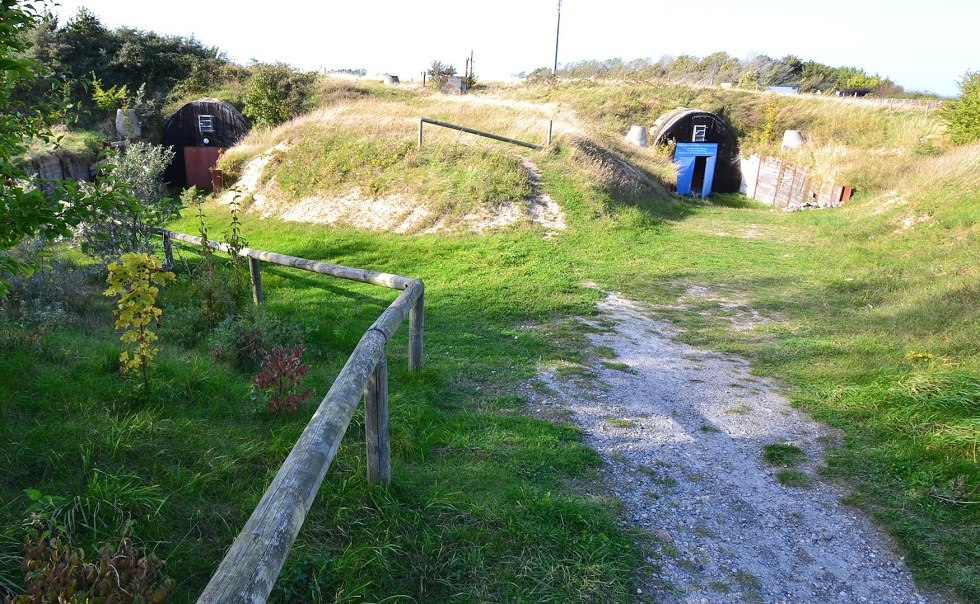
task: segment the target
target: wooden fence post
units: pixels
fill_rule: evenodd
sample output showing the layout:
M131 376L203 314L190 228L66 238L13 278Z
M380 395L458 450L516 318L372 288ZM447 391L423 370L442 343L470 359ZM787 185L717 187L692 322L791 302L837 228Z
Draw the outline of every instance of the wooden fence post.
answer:
M420 117L418 128L418 148L421 149L423 142L423 129L424 119Z
M391 479L387 371L386 351L380 358L364 388L366 439L368 474L369 483L377 485L382 484L387 485Z
M168 270L172 269L174 262L172 241L169 232L164 232L163 235L164 261L164 268Z
M261 261L255 258L249 256L248 258L249 270L251 279L253 296L253 302L257 305L263 303L264 299L260 269Z
M423 289L409 313L409 369L414 371L420 368L423 362L424 344L424 289ZM418 287L423 288L422 282L418 282Z
M552 136L553 124L553 120L549 120L548 130L547 137L547 145L549 148L552 144Z

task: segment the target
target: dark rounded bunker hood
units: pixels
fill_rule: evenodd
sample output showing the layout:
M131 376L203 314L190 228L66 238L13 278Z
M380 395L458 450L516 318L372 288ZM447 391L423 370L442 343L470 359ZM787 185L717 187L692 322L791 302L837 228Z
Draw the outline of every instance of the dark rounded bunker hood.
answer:
M706 111L681 107L660 117L653 125L651 136L653 144L663 145L673 143L695 142L718 143L718 154L714 177L713 190L720 193L737 193L741 184L741 173L738 143L725 122L717 115ZM695 140L695 126L704 126L698 130L700 136Z
M172 146L176 154L166 173L166 179L172 184L179 186L186 186L187 182L184 147L207 147L223 149L233 146L248 133L250 127L248 121L233 105L215 98L204 98L187 103L171 116L164 126L162 140L163 146Z

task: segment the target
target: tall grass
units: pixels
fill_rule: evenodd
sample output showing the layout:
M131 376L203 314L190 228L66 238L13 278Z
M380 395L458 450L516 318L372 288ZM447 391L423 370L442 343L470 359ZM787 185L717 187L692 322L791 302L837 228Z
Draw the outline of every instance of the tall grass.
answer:
M781 156L811 168L826 179L854 186L863 191L878 192L888 189L896 176L914 165L919 156L938 153L945 149L941 123L935 114L913 109L854 105L829 99L783 96L776 97L777 113L773 141L760 140L758 136L765 127L765 109L771 95L745 91L675 85L650 85L634 84L627 87L593 82L570 82L552 86L538 85L506 89L501 92L516 98L570 104L585 127L596 132L604 144L613 145L621 141L631 124L650 126L662 115L680 106L684 106L714 112L728 122L737 137L743 154L758 153ZM808 141L802 150L781 150L783 130L801 130ZM632 151L632 156L641 161L645 152Z

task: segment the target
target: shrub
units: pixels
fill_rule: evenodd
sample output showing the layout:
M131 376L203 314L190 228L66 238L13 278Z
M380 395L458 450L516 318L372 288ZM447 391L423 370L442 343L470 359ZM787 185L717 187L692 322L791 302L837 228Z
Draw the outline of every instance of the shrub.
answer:
M255 66L245 94L243 113L257 126L275 126L305 112L309 107L316 77L314 73L298 71L282 63L275 64L260 64Z
M138 203L128 209L102 212L96 218L85 223L79 233L83 251L105 261L129 252L146 252L151 251L149 227L160 227L179 216L180 203L168 195L167 187L163 180L163 174L174 155L174 150L141 142L131 144L123 150L112 152L104 168L113 181L122 184Z
M201 302L203 315L212 327L223 320L237 316L248 303L250 277L248 271L246 259L237 254L248 244L241 234L238 200L231 207L231 233L225 236L231 257L229 261L222 261L217 258L212 248L206 243L209 238L202 210L198 206L199 234L203 240L200 249L202 260L193 278L195 287Z
M95 561L86 561L85 551L63 542L56 538L49 539L43 536L35 536L26 540L23 564L27 593L9 599L10 604L30 604L42 602L112 602L120 604L139 603L153 604L165 601L175 583L162 574L166 563L152 554L146 555L135 549L130 539L126 537L115 547L105 543Z
M36 3L6 1L0 4L0 108L0 193L0 297L6 292L9 276L24 273L28 266L9 251L26 238L41 236L49 240L70 235L79 224L114 208L131 206L132 201L108 180L100 188L84 187L71 181L53 182L54 195L50 197L32 181L24 164L19 159L33 141L56 142L53 134L46 124L45 102L26 102L16 95L39 81L44 81L51 71L25 56L29 50L29 32L43 20ZM52 106L56 113L61 109Z
M53 316L60 315L59 323L66 322L75 316L83 316L92 312L92 301L90 295L96 291L94 287L105 281L104 265L79 266L70 259L52 259L52 242L40 237L35 237L24 241L13 250L19 260L33 267L32 271L13 275L8 278L9 288L6 298L0 299L0 307L8 316L26 324L48 324Z
M122 256L117 263L110 263L108 281L110 286L104 293L108 296L118 296L119 300L115 313L116 319L115 328L126 330L120 338L122 342L134 345L133 351L123 351L120 355L121 371L126 374L141 371L144 388L148 388L148 368L158 350L152 345L158 338L149 328L151 323L157 324L163 311L155 305L159 291L159 286L174 278L174 273L164 271L160 260L148 254L129 253Z
M980 140L980 71L966 72L959 85L961 93L958 99L947 102L944 106L941 113L942 119L947 123L947 131L953 143L962 144Z
M307 399L311 393L310 389L301 390L302 383L310 368L302 361L304 346L294 346L290 351L282 346L277 346L270 351L262 351L262 371L252 378L258 389L266 392L267 396L266 411L275 412L284 409L296 411L301 403Z
M241 315L227 318L218 325L209 338L209 349L214 358L231 363L242 370L253 371L261 365L264 351L273 349L278 346L292 348L303 345L308 330L295 323L286 321L274 315L263 306L250 306Z

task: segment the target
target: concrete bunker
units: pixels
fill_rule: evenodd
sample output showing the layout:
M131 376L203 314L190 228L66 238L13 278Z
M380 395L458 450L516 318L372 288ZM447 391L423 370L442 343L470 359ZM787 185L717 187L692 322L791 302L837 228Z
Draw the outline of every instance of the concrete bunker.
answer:
M171 184L184 187L195 186L208 189L212 188L212 172L220 155L246 135L249 130L249 123L236 108L228 103L215 98L203 98L186 104L169 118L163 130L162 145L174 147L175 156L164 176Z
M674 159L679 162L678 193L695 193L701 196L703 192L738 193L741 182L741 171L737 141L726 123L716 114L701 110L681 107L660 117L653 125L650 137L653 145L671 145L675 150ZM684 156L693 156L689 162ZM713 166L713 173L707 173Z

